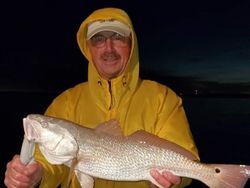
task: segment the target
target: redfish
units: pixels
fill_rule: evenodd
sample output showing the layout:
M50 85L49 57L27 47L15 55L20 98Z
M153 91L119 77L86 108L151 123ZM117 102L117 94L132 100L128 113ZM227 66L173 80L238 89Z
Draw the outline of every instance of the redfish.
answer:
M212 188L243 188L250 175L250 166L244 165L220 164L207 164L198 162L193 154L181 147L173 143L141 130L138 131L129 136L123 136L119 124L116 120L111 120L98 125L96 129L87 128L66 120L36 114L32 114L24 118L24 127L25 137L30 141L37 143L42 153L50 164L63 164L70 167L74 164L74 171L82 187L87 188L93 188L94 184L94 177L116 181L134 181L147 180L159 186L151 176L150 169L158 169L160 172L164 170L169 171L178 176L192 178L200 181Z

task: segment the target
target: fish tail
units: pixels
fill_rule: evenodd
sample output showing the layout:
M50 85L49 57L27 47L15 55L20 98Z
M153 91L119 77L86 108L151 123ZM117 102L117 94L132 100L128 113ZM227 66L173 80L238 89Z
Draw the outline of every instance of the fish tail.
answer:
M212 164L207 166L214 168L214 178L211 177L206 180L205 182L209 187L214 188L243 188L245 185L248 179L249 177L250 179L250 166L242 165L226 165L216 164Z

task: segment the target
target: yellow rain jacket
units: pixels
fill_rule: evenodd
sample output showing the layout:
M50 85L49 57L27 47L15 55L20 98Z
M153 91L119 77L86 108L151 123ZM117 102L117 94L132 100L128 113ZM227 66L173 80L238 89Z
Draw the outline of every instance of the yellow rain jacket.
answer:
M81 25L77 34L77 42L82 52L89 62L88 69L88 81L77 85L67 90L54 99L54 100L47 110L46 115L67 119L81 125L87 126L93 128L100 123L108 120L115 117L120 123L125 136L138 130L142 129L178 144L190 151L198 158L198 153L191 134L188 122L182 104L182 100L169 88L156 82L148 80L141 80L139 77L139 63L137 39L130 19L126 13L120 9L110 8L105 8L93 12ZM124 73L118 77L109 81L102 79L99 75L93 64L89 50L86 45L86 34L88 24L96 20L108 20L110 19L116 19L128 25L131 29L132 44L129 62ZM39 187L46 188L54 188L61 184L62 188L66 187L69 174L69 168L63 165L52 165L47 162L37 147L35 155L37 161L44 167L44 176ZM135 182L117 182L98 179L95 179L95 188L142 188L149 187L149 183L145 181ZM73 175L70 188L81 188L75 175ZM187 184L190 180L183 178L182 185Z

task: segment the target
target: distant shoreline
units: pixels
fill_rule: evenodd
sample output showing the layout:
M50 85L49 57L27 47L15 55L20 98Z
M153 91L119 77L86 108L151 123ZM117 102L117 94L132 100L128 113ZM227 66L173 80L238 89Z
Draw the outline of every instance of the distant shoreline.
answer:
M187 94L179 93L177 92L178 95L183 98L250 98L250 94L234 93L225 93L207 94L203 93L197 94ZM48 96L55 96L59 95L62 91L63 90L54 91L36 90L0 90L0 95L3 94L11 94L15 95L22 94L20 95L24 94L39 95L39 94Z
M250 95L248 94L232 94L224 93L222 94L198 94L200 95L189 94L181 95L181 97L186 98L250 98Z

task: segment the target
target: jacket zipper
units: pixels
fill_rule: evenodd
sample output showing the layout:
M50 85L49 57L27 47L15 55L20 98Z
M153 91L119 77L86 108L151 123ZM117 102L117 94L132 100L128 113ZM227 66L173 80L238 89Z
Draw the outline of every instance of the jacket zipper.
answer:
M111 104L110 102L109 110L111 110L113 105L113 101L112 88L112 84L110 80L108 82L109 87L109 91L111 99Z

